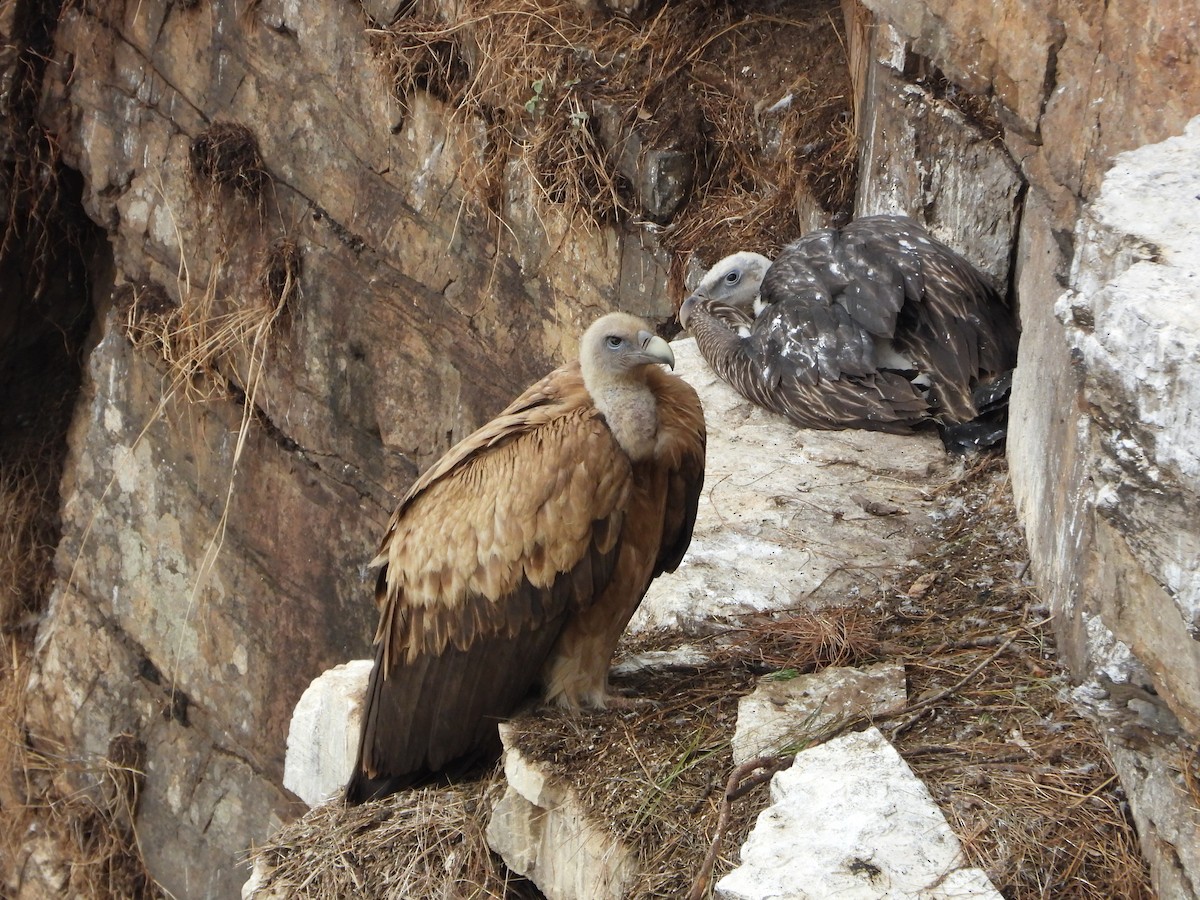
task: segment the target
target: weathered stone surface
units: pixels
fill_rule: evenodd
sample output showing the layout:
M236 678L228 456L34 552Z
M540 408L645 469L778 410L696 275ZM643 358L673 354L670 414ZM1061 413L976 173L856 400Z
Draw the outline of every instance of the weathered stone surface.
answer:
M60 850L52 836L35 824L24 834L6 886L9 895L18 900L56 900L68 895L70 878L67 862L61 858Z
M313 808L336 795L348 781L356 756L362 724L362 706L374 660L354 660L326 671L316 678L303 693L293 712L288 735L282 784Z
M958 841L923 784L876 728L847 734L799 754L791 767L775 775L771 784L771 804L760 815L742 851L742 864L716 883L716 896L725 900L805 900L832 897L867 900L885 896L899 900L943 900L972 897L999 900L1000 896L982 871L967 867Z
M508 868L531 879L549 900L620 900L637 873L637 858L620 840L588 815L571 786L537 767L512 745L510 728L502 723L499 733L505 746L504 769L508 785L505 794L497 804L487 829L488 844L502 856Z
M939 479L949 477L948 460L936 435L908 437L856 431L828 432L800 429L744 400L709 369L691 339L675 342L676 371L696 388L704 405L708 432L706 476L691 547L674 575L655 580L631 623L631 629L677 628L694 631L710 630L712 620L761 610L838 603L878 587L882 573L896 569L914 556L928 522L929 492ZM882 518L866 513L856 495L898 506L904 513Z
M1070 288L1056 304L1081 390L1081 410L1071 417L1080 454L1071 470L1072 514L1054 523L1041 520L1051 552L1044 558L1052 580L1073 586L1054 597L1065 620L1072 624L1073 664L1086 678L1079 695L1097 716L1126 786L1158 887L1163 896L1193 897L1200 877L1200 857L1196 852L1200 813L1187 803L1177 765L1180 752L1200 730L1200 540L1200 418L1200 323L1195 304L1200 278L1200 119L1195 119L1183 135L1118 156L1096 200L1086 208L1077 230Z
M85 209L109 233L112 283L154 284L183 311L189 334L226 332L223 345L170 367L153 347L131 348L102 281L97 289L98 319L84 392L72 429L54 599L41 634L28 708L33 741L57 741L79 756L101 753L116 730L129 730L146 742L148 771L138 826L150 870L175 897L233 896L246 877L236 860L298 805L282 788L285 738L292 709L310 680L329 666L365 654L376 619L364 570L396 499L413 475L546 370L574 353L577 336L596 314L616 306L666 315L665 262L643 235L578 229L530 210L528 186L512 185L504 229L465 198L460 172L479 147L481 126L458 122L440 102L418 93L399 117L388 73L371 51L362 10L355 3L326 8L284 0L238 5L144 2L70 5L60 17L44 108L65 160L82 174ZM265 190L256 199L192 180L190 146L215 122L245 124L259 145ZM283 238L298 247L297 292L266 340L257 344L247 321L265 319L267 254ZM190 403L183 395L203 388L208 398Z
M758 756L794 753L818 741L828 729L859 715L874 717L890 714L902 709L907 701L905 670L901 663L887 662L863 668L830 667L812 674L783 679L773 676L763 677L754 691L739 700L737 723L732 743L734 765L739 765Z
M876 28L866 49L866 80L860 124L860 179L855 205L856 216L899 212L913 217L991 277L1003 293L1008 283L1011 251L1020 218L1022 178L1004 146L979 124L971 121L949 101L906 79L903 74L912 52L890 25Z

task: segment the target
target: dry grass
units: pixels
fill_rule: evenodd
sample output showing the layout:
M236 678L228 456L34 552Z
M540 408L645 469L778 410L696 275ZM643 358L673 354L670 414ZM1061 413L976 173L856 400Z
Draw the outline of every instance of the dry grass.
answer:
M989 458L944 498L950 514L942 521L936 547L921 559L921 570L938 574L909 592L890 591L876 595L875 609L837 609L754 622L711 639L714 666L699 671L646 676L622 685L660 703L654 708L609 712L578 719L552 715L520 720L522 749L574 784L591 811L639 852L645 872L632 897L675 897L699 870L719 819L721 797L732 767L730 743L738 697L753 687L752 673L768 668L805 670L881 658L902 660L910 677L909 711L880 724L931 790L959 836L972 863L985 869L1006 898L1150 898L1149 882L1111 765L1095 729L1073 711L1044 612L1023 577L1027 561L1007 489L1003 462ZM766 796L762 785L734 803L717 859L714 881L736 863L736 854ZM628 650L646 650L645 640Z
M63 896L104 900L115 898L146 900L163 896L143 864L134 824L144 773L144 746L130 735L115 735L105 758L88 761L33 752L26 746L15 722L3 734L5 770L21 773L21 782L6 784L0 796L6 824L2 843L10 889L29 881L33 890L57 891ZM6 708L19 706L24 677L10 669L4 687L12 694L3 699Z
M983 659L995 654L1002 637L1016 635L1011 644L947 700L899 721L891 733L896 746L929 787L962 841L967 854L1009 898L1150 898L1152 894L1132 824L1125 815L1125 799L1098 733L1070 705L1067 674L1059 662L1046 611L1022 577L1028 564L1009 494L1006 471L1000 461L989 461L953 493L955 513L942 522L939 545L922 560L925 570L938 572L938 580L920 600L892 596L884 636L906 648L911 697L930 696L956 683Z
M53 469L27 461L20 461L0 466L0 631L7 633L30 626L44 604L51 575L50 569L54 547L57 542L56 516L58 494Z
M699 667L640 673L613 681L615 688L655 702L580 716L550 710L513 720L518 745L526 755L570 783L592 815L639 856L642 873L627 897L679 898L700 871L716 838L714 882L735 865L739 848L767 797L765 777L721 810L733 766L731 744L739 697L750 691L762 671L811 669L890 658L906 664L911 703L898 715L877 722L930 789L957 833L972 864L982 867L1008 900L1109 900L1114 897L1150 900L1149 878L1107 754L1092 726L1073 711L1045 614L1024 578L1027 563L1001 459L987 457L942 496L944 513L933 548L919 560L923 576L903 590L883 589L859 606L757 618L706 639L711 661ZM505 897L502 877L480 841L492 805L494 781L444 792L430 790L362 807L327 806L287 829L256 856L281 868L276 883L298 896L439 896L448 876L462 896ZM681 638L659 633L627 641L621 652L631 654L676 645Z
M503 215L504 179L514 165L531 175L539 204L561 206L583 227L610 222L636 223L650 215L635 183L638 156L650 149L682 153L692 174L681 208L656 212L666 246L680 254L726 252L735 243L769 251L799 234L798 203L807 195L831 213L845 210L853 192L855 159L849 81L838 25L838 3L742 4L735 7L711 0L689 0L665 5L647 19L608 15L569 0L469 0L449 22L419 3L390 26L371 31L374 47L392 71L395 97L406 108L414 91L424 90L448 103L461 121L483 122L486 138L464 175L472 194L496 215ZM786 96L791 104L771 109Z
M498 772L489 779L452 788L432 788L398 794L380 801L349 807L336 800L314 810L281 830L251 856L269 872L261 887L287 897L338 900L342 898L438 898L442 900L475 900L521 896L525 891L488 850L484 830L493 799L503 782Z
M282 238L268 247L262 257L256 286L235 297L220 295L218 287L224 277L225 255L219 253L203 289L194 288L188 280L179 281L180 301L176 301L163 286L155 283L121 286L115 299L124 313L123 327L134 346L156 354L166 364L167 380L164 396L181 395L192 402L217 397L246 396L253 400L268 355L272 333L293 307L299 288L300 254L295 242Z
M192 174L198 187L207 192L214 192L220 188L228 189L241 198L256 203L261 200L270 180L259 150L257 139L246 125L232 122L219 122L212 125L194 139L190 147L189 158Z

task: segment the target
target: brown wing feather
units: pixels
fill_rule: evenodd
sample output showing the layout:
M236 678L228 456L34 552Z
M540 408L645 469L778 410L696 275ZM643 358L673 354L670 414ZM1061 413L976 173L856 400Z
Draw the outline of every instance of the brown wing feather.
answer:
M654 370L650 375L650 381L659 399L660 435L654 460L666 471L666 510L658 556L653 575L674 571L681 561L691 539L703 483L706 451L706 431L703 410L696 392L687 383L660 370Z
M659 432L652 457L635 464L625 526L615 544L616 560L610 579L598 584L595 602L569 619L547 663L543 678L547 701L571 708L582 706L603 707L607 694L607 672L613 652L629 620L655 577L677 567L690 541L703 482L706 437L703 410L696 392L681 379L655 368L647 372L647 379L656 396Z
M531 688L568 615L591 603L597 586L609 582L631 488L632 469L584 390L578 367L564 367L534 386L499 416L459 444L413 486L394 516L375 562L382 566L376 589L381 612L374 669L369 684L359 756L347 795L353 802L385 791L486 750L495 737L494 720L508 715Z

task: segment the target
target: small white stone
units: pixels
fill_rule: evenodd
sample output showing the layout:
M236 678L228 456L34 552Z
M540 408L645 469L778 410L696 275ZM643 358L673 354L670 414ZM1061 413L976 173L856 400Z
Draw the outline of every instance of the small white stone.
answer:
M922 783L878 730L872 727L864 732L847 734L798 755L792 767L775 775L771 787L772 805L762 812L741 853L743 864L718 881L715 895L722 900L815 900L835 897L839 900L946 900L966 898L1001 899L982 871L967 867L958 841Z
M346 784L354 764L361 727L362 706L368 680L373 664L373 660L355 660L328 670L313 681L300 698L293 712L288 734L283 784L312 808L336 795Z
M762 678L754 691L739 700L736 730L732 742L734 764L739 765L758 756L782 754L802 749L824 730L855 715L880 716L896 712L903 707L907 699L904 667L901 663L887 662L864 668L831 667L815 673L781 681L770 676Z

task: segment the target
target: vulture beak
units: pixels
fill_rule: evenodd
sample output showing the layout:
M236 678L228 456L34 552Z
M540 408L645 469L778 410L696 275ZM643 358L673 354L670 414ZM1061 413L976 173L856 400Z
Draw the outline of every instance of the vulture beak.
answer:
M646 331L640 331L637 335L647 362L664 364L673 369L675 362L674 355L667 341Z
M691 294L683 303L680 308L678 315L678 320L683 328L687 329L689 320L696 306L700 301L701 297L697 294Z

